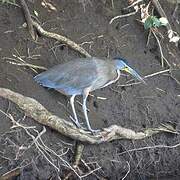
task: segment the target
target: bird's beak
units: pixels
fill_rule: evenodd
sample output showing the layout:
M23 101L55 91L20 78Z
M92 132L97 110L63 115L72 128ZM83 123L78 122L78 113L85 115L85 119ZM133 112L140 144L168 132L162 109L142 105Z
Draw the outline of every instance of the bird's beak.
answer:
M125 67L123 70L127 72L133 76L141 82L145 84L146 84L146 83L142 77L134 70L130 67Z

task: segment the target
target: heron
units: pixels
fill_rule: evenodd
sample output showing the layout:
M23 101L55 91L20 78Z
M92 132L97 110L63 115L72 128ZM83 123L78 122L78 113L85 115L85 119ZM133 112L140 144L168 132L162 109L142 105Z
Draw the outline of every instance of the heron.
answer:
M124 59L119 57L111 59L107 58L89 57L91 58L79 58L66 62L67 63L57 65L35 76L34 78L36 82L45 87L54 89L67 96L71 96L70 98L70 102L72 109L73 115L73 119L72 119L76 126L80 128L81 126L79 122L74 103L75 97L78 95L82 95L83 99L82 107L88 130L92 132L96 132L97 130L92 129L88 118L87 112L87 108L86 104L87 98L90 92L94 91L94 90L103 88L111 84L116 82L119 78L122 70L130 74L140 81L144 83L146 82L143 79L134 69L129 66L128 62Z

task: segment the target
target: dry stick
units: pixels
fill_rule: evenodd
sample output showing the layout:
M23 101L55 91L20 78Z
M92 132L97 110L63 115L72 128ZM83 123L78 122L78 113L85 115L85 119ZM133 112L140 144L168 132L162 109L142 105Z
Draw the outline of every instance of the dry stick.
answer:
M36 40L36 36L37 37L34 30L32 22L31 16L29 11L23 11L24 13L25 18L28 26L29 32L30 33L32 38L34 39L32 40ZM21 7L24 9L28 9L26 2L24 0L20 0Z
M29 67L35 69L47 70L47 68L45 68L45 67L32 64L26 63L17 63L10 61L8 61L9 63L15 65L20 66Z
M144 79L148 79L146 78L154 77L154 76L162 74L166 72L171 72L171 69L166 69L161 71L160 71L144 76L143 80ZM140 84L143 82L139 82L129 83L135 80L134 79L130 79L130 80L125 83L127 84L122 84L117 86L120 87L125 87L135 85Z
M30 23L32 27L33 25L37 30L39 34L47 37L52 38L66 44L73 49L77 51L83 55L87 57L91 57L91 56L88 52L73 41L64 36L51 32L49 32L45 30L36 22L32 20L30 15L29 10L24 0L20 0L20 1L22 5L22 9L25 15L26 21L29 25ZM27 14L29 15L26 15ZM30 32L31 34L31 31Z
M130 165L128 161L126 161L126 162L128 166L128 170L124 177L123 176L122 180L125 180L128 175L130 172Z
M159 149L157 148L162 149L162 148L167 149L172 149L176 148L180 146L180 143L170 146L161 144L160 145L148 146L138 148L130 149L131 150L124 151L120 153L118 153L118 156L121 155L132 152L139 151L147 150L152 149Z
M112 24L113 21L117 19L131 16L136 14L138 11L137 10L132 12L131 12L127 14L119 15L114 17L110 20L109 24Z
M164 59L165 61L169 67L171 67L170 63L168 61L164 56L161 44L159 39L154 31L152 29L152 32L158 44L161 56L161 64L163 68L164 66Z
M161 127L156 128L152 128L146 129L141 132L136 132L130 129L124 128L120 126L114 125L104 129L100 132L95 135L90 134L86 131L82 129L78 128L71 122L69 122L57 116L52 114L44 107L37 101L35 99L21 95L21 94L17 93L5 88L0 88L0 96L6 98L11 101L18 105L22 110L24 110L26 115L32 118L38 122L51 128L66 136L78 141L85 142L91 144L99 144L104 142L108 142L117 139L115 140L122 139L127 139L132 140L143 139L145 138L161 132L165 132L176 133L176 131L174 130L169 130L169 128L160 126Z
M177 1L179 0L176 0L176 3L174 11L172 17L173 15L173 17L176 21L178 25L179 23L179 21L176 17L176 13L178 10L180 2Z

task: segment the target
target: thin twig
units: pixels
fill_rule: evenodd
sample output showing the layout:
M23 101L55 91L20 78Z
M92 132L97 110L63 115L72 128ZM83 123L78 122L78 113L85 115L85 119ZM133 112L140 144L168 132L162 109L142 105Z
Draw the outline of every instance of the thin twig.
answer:
M152 149L160 148L160 149L164 148L171 149L176 148L180 146L180 143L176 144L172 146L162 145L149 146L138 148L131 149L117 154L119 155L117 156L122 155L123 155L130 152L140 151Z
M152 31L153 34L158 44L161 56L161 64L163 68L164 66L164 60L165 60L168 66L171 67L170 63L168 61L164 56L161 44L159 39L154 31Z
M130 165L128 161L126 161L128 168L128 170L124 177L121 179L123 180L127 177L130 172Z
M17 63L10 61L8 61L9 63L15 65L20 66L29 67L35 69L47 70L47 68L45 68L45 67L32 64L26 63Z
M138 11L137 10L135 11L127 14L121 15L119 15L114 17L110 20L109 24L112 24L113 21L117 19L131 16L136 14Z
M143 80L144 79L145 79L156 76L157 75L159 75L167 72L171 72L171 69L168 69L160 71L144 76ZM129 83L135 80L133 79L130 80L126 83L128 84L122 84L117 86L121 87L125 87L134 85L141 84L141 82L137 82L131 83Z

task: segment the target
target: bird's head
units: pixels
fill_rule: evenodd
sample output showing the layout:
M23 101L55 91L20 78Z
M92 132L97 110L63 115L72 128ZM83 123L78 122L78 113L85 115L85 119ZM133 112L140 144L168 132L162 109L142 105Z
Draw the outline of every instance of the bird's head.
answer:
M114 58L117 69L119 69L119 70L127 72L133 76L137 79L145 84L147 83L143 80L143 79L134 69L130 67L127 61L128 60L126 60L122 58L117 57L119 58Z

